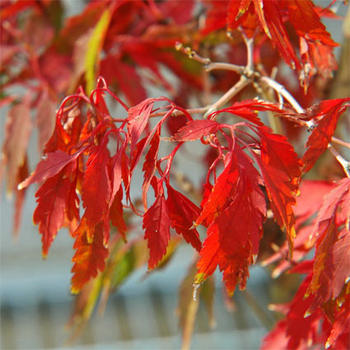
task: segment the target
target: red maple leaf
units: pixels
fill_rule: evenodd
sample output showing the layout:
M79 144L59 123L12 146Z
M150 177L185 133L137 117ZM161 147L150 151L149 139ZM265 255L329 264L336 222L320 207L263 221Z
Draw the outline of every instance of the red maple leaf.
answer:
M310 275L303 282L299 288L292 302L288 306L289 311L288 312L285 319L277 323L274 330L265 337L263 341L263 346L260 348L263 350L280 348L286 341L285 348L288 349L306 349L308 341L314 344L317 337L320 324L320 319L322 319L322 311L319 309L311 314L307 313L312 303L313 299L312 297L304 298L305 292L310 281ZM275 343L281 339L283 339L283 343Z
M121 186L115 196L110 208L109 214L112 224L117 228L119 233L121 234L124 239L126 239L126 232L127 228L123 215L123 204L122 206L123 190Z
M203 207L202 212L197 221L197 225L205 220L208 225L208 235L200 252L200 259L197 266L198 272L195 280L198 284L212 274L217 266L223 271L223 276L227 290L232 295L238 282L243 289L249 275L248 266L253 263L257 254L262 233L262 226L266 213L266 207L265 198L258 184L260 177L252 162L239 147L235 145L225 169L217 180L208 198Z
M67 204L67 197L69 194L71 183L68 177L64 178L62 174L57 174L46 181L39 189L36 194L37 202L38 203L33 215L33 219L34 223L39 225L39 231L42 236L42 253L44 257L46 257L49 249L59 229L64 225L65 219L65 211Z
M292 301L288 304L275 309L280 309L286 311L286 317L277 323L275 327L263 340L262 350L283 348L290 349L309 349L311 345L322 344L325 348L347 350L350 345L350 339L349 335L350 327L349 311L350 303L350 294L346 293L342 296L335 300L331 300L320 304L315 303L315 296L305 294L310 285L312 274L309 274L302 283ZM293 272L297 272L304 273L310 269L310 261L301 264L295 268ZM347 288L350 286L348 282ZM341 303L342 307L338 307Z
M306 172L312 168L319 157L327 148L336 128L339 117L349 105L350 98L343 98L345 99L326 100L322 101L319 105L312 107L310 112L311 116L315 121L316 125L315 125L306 145L307 149L302 158L303 164L303 171Z
M82 188L82 196L83 204L86 209L85 214L84 214L89 225L93 225L102 220L106 215L109 205L111 193L111 183L109 175L109 166L110 158L106 143L92 148L87 164L83 179Z
M307 180L303 179L300 185L300 194L297 198L295 207L294 212L300 223L304 222L305 220L309 218L315 213L319 210L322 204L323 198L326 194L336 186L335 183L326 181L314 180Z
M136 145L142 133L145 129L148 123L149 117L151 113L154 103L154 99L148 99L143 101L139 104L135 106L130 108L128 112L128 131L131 138L131 154L133 154Z
M24 164L31 132L32 128L32 123L30 113L30 107L27 102L23 102L14 106L9 110L5 127L5 138L2 151L3 158L1 160L1 164L2 166L6 165L7 191L10 193L15 190L17 175L20 167Z
M285 259L288 254L288 245L286 241L277 252L263 261L263 267L277 261L280 261L278 265L273 269L272 275L274 278L279 276L285 271L291 268L295 262L300 261L307 255L314 246L315 240L311 234L313 230L314 218L316 212L318 212L323 202L323 197L336 186L334 183L325 181L303 180L300 186L300 194L297 198L296 206L295 206L294 211L296 218L296 237L293 243L293 261Z
M233 114L250 122L261 127L263 124L257 115L257 111L272 111L281 114L286 113L282 110L275 104L262 101L258 101L253 99L254 100L247 100L243 101L235 102L230 106L219 110L212 113L208 116L209 120L215 118L218 114L223 113L228 113Z
M188 141L192 141L197 140L205 136L215 132L219 129L220 124L213 120L204 119L202 120L192 120L187 122L186 125L179 129L173 137L174 140L183 142Z
M49 178L57 174L65 167L69 164L73 162L79 157L83 150L82 148L81 150L72 155L70 155L60 150L50 153L48 153L46 157L41 161L38 164L35 171L25 180L18 185L18 189L23 189L36 182L44 181Z
M331 191L324 199L323 203L314 226L313 236L317 238L312 280L306 293L317 295L316 302L320 303L337 297L341 291L346 280L350 276L349 253L346 247L349 243L350 230L348 226L350 218L350 178L345 178L339 182L338 186ZM340 230L343 224L346 227Z
M143 217L143 228L145 229L145 233L144 237L148 240L149 255L148 268L152 269L157 266L157 265L165 254L168 244L170 237L170 220L164 195L159 195L156 199L152 206L146 211Z
M150 147L146 155L142 170L144 171L144 179L142 188L143 196L143 202L146 209L147 207L147 194L150 184L152 178L156 169L157 158L160 142L160 124L156 129L156 130L150 141Z
M301 175L300 164L297 155L292 147L284 136L271 133L266 126L259 127L259 133L261 140L261 144L260 148L261 154L257 159L260 167L271 206L275 219L280 226L286 229L290 250L291 253L295 236L295 220L292 206L296 205L296 197L298 190Z
M197 230L193 228L193 224L197 217L199 216L200 210L195 204L182 194L171 187L170 184L167 184L167 193L168 197L166 201L168 211L171 222L171 226L175 229L177 233L182 235L186 241L192 245L196 250L200 251L201 247L201 242Z

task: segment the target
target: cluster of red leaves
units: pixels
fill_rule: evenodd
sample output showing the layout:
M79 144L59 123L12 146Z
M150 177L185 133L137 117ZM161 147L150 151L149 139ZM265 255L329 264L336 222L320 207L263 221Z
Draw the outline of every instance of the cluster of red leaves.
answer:
M181 237L200 253L193 282L203 285L219 266L228 295L232 295L237 285L243 289L249 276L249 266L256 262L265 221L270 212L287 237L287 242L276 254L266 260L265 264L282 260L273 273L277 275L292 267L291 271L308 274L290 305L279 308L287 315L265 339L264 348L305 348L318 343L337 349L349 348L350 271L349 256L350 181L346 178L334 183L300 181L328 147L340 117L349 105L350 98L325 100L296 115L289 107L252 99L237 102L196 120L182 106L206 83L199 73L197 62L187 60L173 49L177 40L198 47L221 43L220 30L226 27L232 38L228 58L240 44L234 35L238 27L249 38L254 38L254 56L260 64L265 50L273 56L270 67L279 65L275 52L293 69L305 90L314 75L328 76L336 67L332 52L335 45L320 19L321 11L309 0L279 1L275 0L203 1L204 22L192 16L195 12L195 1L91 1L82 13L69 19L58 29L63 13L60 1L31 1L3 2L0 7L2 60L0 73L6 76L4 91L18 83L29 88L24 97L5 96L1 105L18 102L9 109L2 161L6 165L8 190L16 193L16 224L17 228L26 187L39 182L34 220L42 237L42 253L46 256L59 230L66 226L74 240L72 292L77 293L93 279L105 274L103 293L108 296L111 284L116 288L133 269L148 261L148 269L160 268L175 249ZM172 181L173 160L178 151L190 141L199 141L207 154L208 171L205 178L200 206L176 189ZM305 153L299 158L288 138L274 132L262 122L258 112L265 112L275 117L286 117L302 125L311 125ZM39 148L45 155L29 178L27 148L32 127L31 110L35 110L39 134ZM145 237L130 238L129 221L124 218L131 213L141 219ZM173 98L146 98L148 85L163 86ZM133 197L131 191L137 169L142 169L143 177L140 202ZM162 74L161 64L180 77L177 89ZM233 83L226 71L224 76L214 76L217 90ZM148 258L141 254L136 261L129 257L147 241ZM57 102L65 95L69 95L61 104L55 119L50 118ZM118 103L120 111L114 116L106 105ZM126 98L132 108L115 96L108 85ZM203 243L197 230L200 225L206 228L207 235ZM316 252L312 261L304 261L314 247ZM161 143L168 145L168 154L163 155ZM75 94L70 95L81 84L86 86ZM100 75L107 79L100 78L94 90L95 79ZM244 54L236 59L244 62ZM301 182L301 197L297 198Z
M19 185L22 189L35 182L43 182L37 193L38 206L33 216L42 236L43 252L45 256L59 228L67 225L76 241L72 283L72 291L77 293L89 279L104 269L110 237L110 222L114 225L122 236L126 238L123 216L123 200L142 218L149 249L148 267L152 269L158 265L166 253L172 228L201 253L195 282L200 283L213 273L218 265L222 269L227 291L232 294L237 284L243 289L249 274L248 268L255 260L258 253L263 223L266 218L266 199L278 224L286 230L290 251L295 237L295 223L293 208L302 172L302 163L285 137L274 133L261 122L255 111L259 110L279 113L283 112L273 104L253 100L235 103L230 107L210 114L207 119L194 120L187 112L166 99L148 99L127 110L128 114L126 118L112 119L103 97L110 92L104 82L100 80L100 86L94 90L89 98L81 92L66 99L58 111L55 130L45 147L47 157L39 163L35 172ZM205 146L217 149L217 158L213 160L206 177L205 192L200 209L184 195L174 189L170 183L170 172L174 156L184 143L200 139ZM162 126L176 111L182 113L189 121L171 137L174 147L168 156L159 157ZM142 186L144 214L140 214L130 195L130 185L137 164L143 161L144 182ZM335 206L327 217L327 227L340 228L348 216L342 212L338 221ZM329 249L330 245L316 244L315 270L327 265L324 251L318 259L318 249ZM230 113L245 120L234 124L216 122L221 113ZM196 227L201 224L207 227L207 237L202 247ZM336 105L340 110L343 105L331 100L322 103L324 119L330 109L323 106ZM310 145L306 152L316 157L321 144ZM148 207L149 188L153 189L155 199L152 205ZM310 139L322 130L320 121L311 134ZM160 120L151 129L150 118L157 115ZM311 291L318 290L318 285L314 276ZM80 218L79 204L81 200L85 210ZM163 102L168 104L155 110L154 104ZM324 213L315 231L321 235L319 229ZM322 148L328 144L328 138L324 138ZM317 282L323 274L318 271ZM217 177L221 164L224 168ZM259 172L253 162L257 163Z
M188 24L193 13L194 1L167 1L158 6L154 2L101 0L89 2L81 13L64 21L64 5L58 0L21 0L13 1L7 0L0 3L0 73L2 77L0 107L10 105L3 148L2 164L6 167L7 191L15 194L17 199L15 223L15 232L19 227L24 193L16 190L18 184L28 176L27 150L32 129L37 126L39 154L43 152L44 146L55 128L55 109L62 99L73 92L81 85L85 85L89 93L93 89L98 75L103 75L110 87L122 94L132 106L147 98L147 87L152 86L164 87L175 99L180 90L173 87L159 67L166 67L194 92L202 86L197 72L193 72L180 60L176 57L175 42L185 41L192 29ZM15 95L11 89L20 85L25 93L21 97L21 89ZM35 120L31 119L31 114L35 114Z
M350 178L345 178L336 185L318 181L304 181L301 187L301 195L296 206L297 218L297 224L300 228L295 244L295 265L290 272L307 274L292 302L288 305L276 307L286 314L286 318L278 323L273 331L265 338L263 349L282 347L290 349L301 349L308 348L309 344L320 344L337 349L348 349L350 326L349 318L350 286L350 261L349 257L350 239ZM286 252L286 246L265 262L266 264L279 260ZM290 267L288 263L284 261L275 269L275 274L279 274L284 270ZM315 247L315 255L312 261L305 261L306 255ZM317 217L313 216L318 211Z
M166 158L158 159L161 127L164 122L178 107L165 99L148 99L136 106L128 109L128 117L120 120L120 125L114 121L108 110L103 96L110 92L101 78L99 88L95 89L88 98L83 92L65 99L58 111L55 130L45 147L46 156L38 165L36 171L18 186L22 189L36 182L43 183L36 194L38 204L34 214L34 222L39 225L39 231L42 236L42 255L46 256L58 230L62 227L67 227L74 238L76 253L73 258L72 292L79 292L84 284L99 272L104 270L110 238L110 224L117 228L118 232L126 239L126 226L123 216L123 199L127 201L133 210L138 214L130 195L130 185L135 168L141 160L142 153L146 153L143 166L144 175L143 192L145 211L142 219L150 251L149 268L154 268L165 255L170 237L170 227L172 227L199 251L201 247L198 232L191 227L199 212L199 208L169 184L169 176L171 164L178 147ZM149 119L153 111L155 102L169 102L168 110L153 129L149 129ZM147 195L152 185L156 198L152 206L147 209ZM168 160L165 172L161 167L161 163ZM85 212L80 216L80 201ZM167 199L165 199L163 184L166 186ZM117 99L126 110L125 104ZM157 171L159 176L154 176Z

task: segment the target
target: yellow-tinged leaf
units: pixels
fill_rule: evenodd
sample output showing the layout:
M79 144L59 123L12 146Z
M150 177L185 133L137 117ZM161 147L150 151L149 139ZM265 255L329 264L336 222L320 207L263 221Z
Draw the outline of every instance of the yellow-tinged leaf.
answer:
M82 313L82 316L85 321L90 319L92 313L95 307L97 301L100 295L100 293L102 285L102 275L100 272L99 274L95 279L91 281L92 286L91 287L89 295Z
M99 57L107 31L110 22L111 16L111 11L108 7L103 13L100 19L97 23L90 38L87 51L85 57L85 68L86 90L89 94L90 93L95 83L96 79L96 69L99 62Z

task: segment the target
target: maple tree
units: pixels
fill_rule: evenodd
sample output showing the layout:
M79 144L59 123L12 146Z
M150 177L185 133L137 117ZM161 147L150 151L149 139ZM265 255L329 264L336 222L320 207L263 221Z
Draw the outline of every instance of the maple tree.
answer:
M270 0L136 1L90 1L80 14L65 19L62 3L56 0L26 1L3 1L0 6L1 29L1 106L8 106L5 139L2 148L7 190L16 195L14 231L18 231L26 187L39 183L33 219L41 235L43 256L47 256L59 230L65 226L74 240L71 291L84 296L81 308L76 311L76 320L88 318L100 295L104 306L110 292L117 289L130 274L145 264L154 271L167 263L183 240L194 248L196 260L184 282L194 287L194 296L183 293L180 319L183 328L184 348L188 347L201 291L213 283L212 274L219 267L227 293L230 297L237 287L245 289L251 264L272 265L271 274L275 277L285 273L306 274L292 302L273 307L286 315L263 340L262 349L307 349L318 344L327 348L346 349L350 347L350 163L345 156L350 145L337 127L342 124L349 133L349 87L344 96L327 97L327 89L338 66L333 53L336 45L322 22L322 17L342 19L331 11L334 1L324 8L318 7L310 0ZM202 148L203 180L189 186L176 175L181 165L176 158L193 141ZM30 172L27 150L31 131L36 126L38 130L38 149L44 156ZM167 97L149 97L149 86L163 88ZM139 196L134 195L136 174L144 173ZM272 218L280 230L277 238L269 230ZM20 85L22 94L11 94L11 87ZM321 173L321 164L328 168ZM333 157L324 158L328 151Z

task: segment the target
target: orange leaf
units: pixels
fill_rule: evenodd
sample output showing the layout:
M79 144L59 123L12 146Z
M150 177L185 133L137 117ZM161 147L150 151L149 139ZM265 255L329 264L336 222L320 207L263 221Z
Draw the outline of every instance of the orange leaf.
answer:
M103 245L104 233L104 226L102 222L93 227L88 227L86 218L83 218L81 223L73 235L77 237L73 247L76 251L76 252L72 259L74 263L72 270L71 292L75 294L79 292L84 285L92 278L96 277L99 271L103 271L105 267L105 260L108 255L108 249Z

